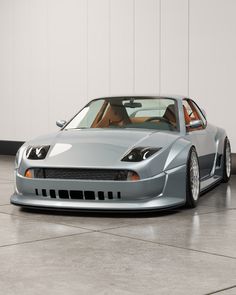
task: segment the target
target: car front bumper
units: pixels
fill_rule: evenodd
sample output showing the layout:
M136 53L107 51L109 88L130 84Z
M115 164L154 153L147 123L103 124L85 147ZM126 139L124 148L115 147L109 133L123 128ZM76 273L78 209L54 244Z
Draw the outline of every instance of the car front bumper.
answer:
M186 166L183 165L150 178L137 181L95 181L40 179L30 179L23 177L16 172L16 187L15 192L11 197L11 203L18 206L51 209L99 211L101 210L110 211L134 211L139 210L143 211L150 210L162 209L180 206L185 203L185 190ZM69 196L71 191L82 191L84 196L88 192L93 192L94 196L92 200L84 199L73 199ZM60 197L59 191L67 191L69 197L65 199ZM98 199L98 192L102 191L104 195L104 200ZM51 197L50 192L55 190L55 196ZM110 193L113 199L108 198Z

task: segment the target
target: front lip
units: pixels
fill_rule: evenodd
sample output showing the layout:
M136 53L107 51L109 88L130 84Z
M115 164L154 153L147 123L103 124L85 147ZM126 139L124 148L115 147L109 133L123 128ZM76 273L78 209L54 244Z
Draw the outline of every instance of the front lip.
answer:
M39 209L71 211L86 211L97 212L106 211L110 212L117 211L121 212L126 211L139 211L162 210L179 207L179 206L184 205L185 201L175 198L168 199L163 197L154 199L152 201L114 202L115 203L107 202L102 202L104 203L94 201L94 202L82 202L54 201L37 200L37 199L32 200L32 197L28 196L20 196L14 193L11 197L11 203L15 205L31 208Z

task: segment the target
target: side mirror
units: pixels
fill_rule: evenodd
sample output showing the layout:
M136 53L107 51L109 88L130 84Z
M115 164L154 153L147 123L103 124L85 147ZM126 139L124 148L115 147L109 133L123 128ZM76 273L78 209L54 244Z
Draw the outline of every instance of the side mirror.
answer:
M191 122L187 125L185 126L188 128L195 129L193 128L198 128L203 126L203 124L202 120L192 120L194 121L189 121Z
M56 120L56 125L61 128L67 123L65 120L58 120L57 122Z

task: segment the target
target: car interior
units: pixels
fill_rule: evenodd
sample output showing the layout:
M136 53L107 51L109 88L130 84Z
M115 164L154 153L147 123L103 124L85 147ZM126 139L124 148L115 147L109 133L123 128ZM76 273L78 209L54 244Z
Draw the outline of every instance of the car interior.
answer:
M164 109L164 114L161 116L139 116L137 111L128 114L128 108L125 106L131 104L122 104L122 100L121 102L112 103L105 102L103 103L107 105L103 105L91 126L91 128L104 128L115 127L138 128L150 128L166 130L171 130L176 129L177 123L176 113L176 109L175 104L171 103L166 107ZM150 109L149 112L153 112L153 109ZM140 104L141 108L143 106Z

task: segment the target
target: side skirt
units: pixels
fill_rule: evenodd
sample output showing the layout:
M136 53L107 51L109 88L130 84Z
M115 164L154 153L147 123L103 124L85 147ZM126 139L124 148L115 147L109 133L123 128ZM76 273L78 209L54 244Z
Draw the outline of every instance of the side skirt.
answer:
M201 181L200 188L200 193L203 194L214 187L220 183L221 183L222 177L220 176L214 176L209 178L208 178Z

